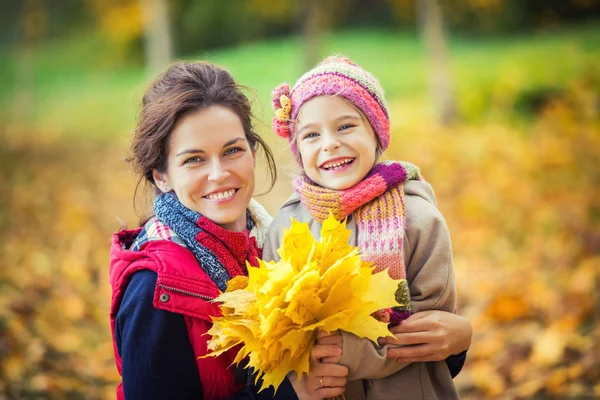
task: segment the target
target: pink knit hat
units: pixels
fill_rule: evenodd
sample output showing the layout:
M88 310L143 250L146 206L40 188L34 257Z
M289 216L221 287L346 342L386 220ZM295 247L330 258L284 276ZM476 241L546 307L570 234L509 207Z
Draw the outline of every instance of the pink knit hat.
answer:
M322 95L335 95L344 98L356 107L365 115L378 138L382 152L388 147L390 139L390 132L389 117L382 87L374 76L345 57L330 56L300 78L291 90L288 83L283 83L272 91L272 105L275 111L275 115L272 122L273 129L277 135L288 140L291 150L298 161L300 161L294 136L295 121L303 104L313 98Z

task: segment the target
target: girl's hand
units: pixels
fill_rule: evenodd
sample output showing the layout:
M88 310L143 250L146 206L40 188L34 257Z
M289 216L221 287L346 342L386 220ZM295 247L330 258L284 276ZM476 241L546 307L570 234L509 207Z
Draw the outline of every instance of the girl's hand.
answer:
M472 330L469 320L465 318L452 313L436 310L429 310L414 314L389 330L395 335L395 339L391 338L385 338L379 339L379 345L387 344L400 345L401 347L388 349L387 358L397 358L397 363L414 362L441 361L454 354L458 354L469 348L471 342Z
M321 361L325 363L330 363L339 364L341 360L342 356L342 337L340 333L336 331L336 332L329 334L323 331L319 331L317 335L317 345L331 345L336 347L340 349L339 355L334 356L324 357Z
M318 400L335 397L344 393L348 371L347 367L332 363L326 363L319 361L331 357L338 357L341 353L341 349L334 345L315 344L310 355L310 366L308 375L300 378L294 372L289 378L294 389L297 395L300 400Z

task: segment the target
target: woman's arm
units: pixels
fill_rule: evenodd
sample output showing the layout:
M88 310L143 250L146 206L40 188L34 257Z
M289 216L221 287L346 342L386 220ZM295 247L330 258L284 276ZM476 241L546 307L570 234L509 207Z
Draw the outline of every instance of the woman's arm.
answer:
M189 339L184 319L181 315L155 308L152 304L157 276L154 272L146 270L134 273L125 292L115 323L115 337L119 354L122 360L123 388L126 400L142 399L146 400L173 399L202 399L203 392L193 351Z
M395 334L395 338L384 338L379 340L380 345L390 344L402 346L388 350L387 357L396 359L397 363L438 361L445 360L452 376L455 377L461 371L466 359L466 353L471 344L472 328L468 319L449 312L430 310L414 314L397 326L390 330Z
M449 312L433 310L427 310L412 315L407 319L391 329L396 338L385 338L380 340L380 345L391 344L403 346L388 350L388 358L398 358L397 362L417 362L440 361L463 352L469 348L471 343L472 331L471 325L468 319Z

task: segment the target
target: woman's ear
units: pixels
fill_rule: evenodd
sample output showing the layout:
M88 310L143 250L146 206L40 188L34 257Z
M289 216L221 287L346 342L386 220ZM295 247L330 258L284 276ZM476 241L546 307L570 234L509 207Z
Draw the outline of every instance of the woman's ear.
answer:
M153 169L152 172L153 178L156 185L160 190L164 193L168 192L172 190L169 183L166 173L162 173L155 169Z

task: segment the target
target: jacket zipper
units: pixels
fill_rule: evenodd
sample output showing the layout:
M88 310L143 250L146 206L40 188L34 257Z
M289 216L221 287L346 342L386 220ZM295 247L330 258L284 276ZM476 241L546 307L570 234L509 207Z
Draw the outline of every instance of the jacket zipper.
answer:
M181 294L187 295L189 296L203 299L207 301L211 301L214 299L207 296L202 295L179 289L163 285L164 284L159 284L158 286L165 290L175 292Z

